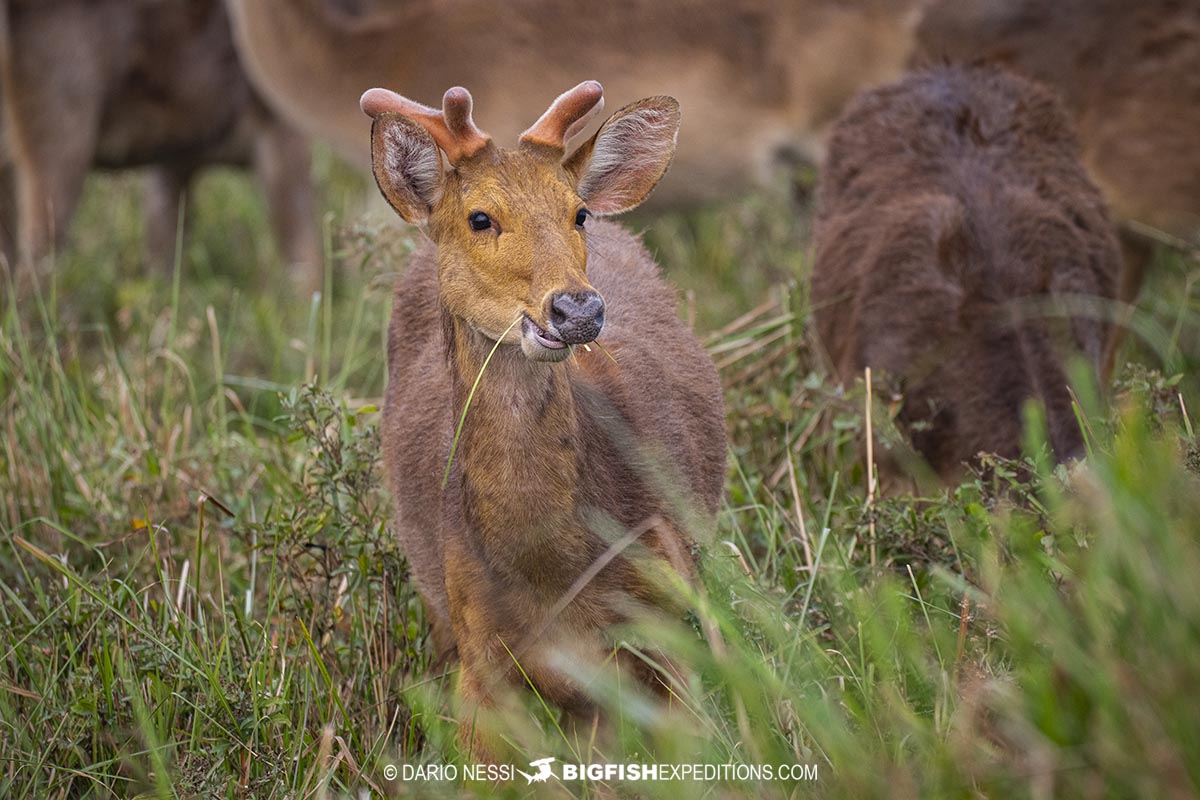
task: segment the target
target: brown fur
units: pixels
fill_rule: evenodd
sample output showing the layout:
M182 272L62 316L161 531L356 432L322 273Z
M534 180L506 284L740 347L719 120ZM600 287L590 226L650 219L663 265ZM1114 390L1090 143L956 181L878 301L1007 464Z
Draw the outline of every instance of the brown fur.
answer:
M563 150L532 142L504 151L492 145L452 166L436 188L406 181L408 163L395 153L419 160L433 140L406 118L384 112L374 121L376 173L382 190L404 217L425 224L431 242L416 253L396 288L388 342L389 377L384 415L384 459L396 505L396 530L443 654L462 658L461 687L467 700L488 704L498 686L521 685L514 656L542 696L573 710L588 705L582 687L553 663L554 653L570 653L580 665L596 663L613 647L604 630L653 608L678 611L678 601L646 566L646 553L690 577L692 536L711 523L723 491L725 442L721 392L714 366L677 314L676 299L639 241L617 225L590 219L582 232L572 222L584 199L602 206L603 196L582 198L576 189L588 167L586 156L560 163ZM526 357L512 322L523 314L545 326L547 299L557 291L597 290L605 300L606 318L598 342L555 364ZM576 584L620 533L645 527L639 539L581 587ZM672 137L678 109L668 98L650 98L613 116L648 113L668 125ZM472 386L496 340L501 340L473 397L444 491L442 483L456 427ZM466 225L471 210L486 210L495 227L479 233ZM660 175L656 163L637 170L643 197ZM574 587L580 591L563 608L556 608ZM589 154L605 147L594 138ZM651 685L654 677L635 669Z
M229 0L238 44L250 74L273 106L309 133L332 142L344 156L362 163L366 125L353 100L368 86L403 85L415 97L437 97L447 85L469 85L481 107L493 110L489 129L498 141L510 142L544 110L546 86L569 86L594 75L602 79L607 96L625 101L663 91L679 99L689 119L671 171L650 202L663 205L725 197L776 174L781 157L817 156L816 137L859 87L896 77L911 49L911 0L794 0L785 4L768 0L640 0L587 8L572 0L534 0L505 4L502 11L491 0L387 1L342 4L349 13L333 13L329 0Z
M6 0L0 10L0 76L2 80L6 174L1 189L6 256L33 265L66 233L89 168L153 167L147 186L148 252L152 260L169 266L174 249L180 196L198 169L212 164L253 165L266 189L272 220L284 257L305 271L302 278L312 283L319 274L321 247L308 171L308 147L304 139L265 108L249 85L238 62L226 13L220 0Z
M1200 238L1200 0L933 0L918 30L918 62L991 60L1047 84L1059 91L1073 116L1083 147L1083 160L1119 218L1140 221L1181 238ZM1119 294L1123 300L1133 300L1142 277L1144 253L1131 260ZM1136 243L1130 243L1129 254L1135 255Z
M867 366L894 374L905 383L903 419L917 448L941 476L951 477L981 450L1016 457L1021 449L1023 403L1032 398L1045 405L1052 445L1060 458L1080 454L1082 442L1067 390L1066 356L1077 353L1099 370L1108 326L1084 314L1072 315L1060 301L1066 295L1111 299L1120 256L1102 199L1079 163L1079 146L1060 104L1046 88L992 68L943 67L919 73L855 99L834 128L820 188L812 298L818 331L840 378L852 381Z

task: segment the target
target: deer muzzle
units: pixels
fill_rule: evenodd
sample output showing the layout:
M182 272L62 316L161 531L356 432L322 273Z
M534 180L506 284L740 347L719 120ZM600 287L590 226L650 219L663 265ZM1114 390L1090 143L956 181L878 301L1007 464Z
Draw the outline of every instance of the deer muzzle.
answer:
M576 292L557 292L550 299L548 318L550 332L567 345L584 344L594 341L599 335L604 324L605 306L602 297L594 289Z

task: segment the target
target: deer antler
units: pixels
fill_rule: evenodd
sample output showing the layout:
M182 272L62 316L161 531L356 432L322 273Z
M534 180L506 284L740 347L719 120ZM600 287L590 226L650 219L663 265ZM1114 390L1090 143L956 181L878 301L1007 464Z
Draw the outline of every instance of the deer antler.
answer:
M520 136L520 141L542 145L563 150L568 140L580 131L603 106L603 87L595 80L583 82L559 96L536 122Z
M360 100L360 106L364 112L373 118L384 113L398 113L411 119L426 129L445 153L452 165L477 153L491 142L488 135L475 126L471 116L472 100L470 93L463 87L455 87L446 91L440 111L408 99L390 90L375 88L365 91Z

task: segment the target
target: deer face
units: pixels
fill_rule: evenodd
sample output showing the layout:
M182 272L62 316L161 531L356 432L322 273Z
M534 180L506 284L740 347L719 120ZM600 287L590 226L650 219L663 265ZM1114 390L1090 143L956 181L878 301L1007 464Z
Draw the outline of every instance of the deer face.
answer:
M448 90L440 113L381 89L363 95L363 109L374 117L372 136L374 174L384 196L405 220L423 226L438 248L440 297L445 309L488 338L520 345L524 355L533 360L558 361L568 357L570 345L595 341L604 326L604 300L587 280L587 226L590 216L620 213L641 203L665 172L673 153L679 118L678 104L670 97L650 98L623 108L606 121L594 137L564 159L565 143L603 106L600 84L588 81L559 97L542 118L523 134L517 149L500 149L471 122L469 93L462 89ZM441 153L445 153L450 169L443 169Z
M465 320L490 339L498 339L519 315L522 320L509 332L513 342L518 335L525 355L539 360L556 360L568 354L567 345L587 343L598 337L604 322L604 301L586 279L586 229L588 210L570 177L557 161L523 149L510 152L487 150L446 177L444 195L429 220L429 233L438 246L441 299L451 313Z

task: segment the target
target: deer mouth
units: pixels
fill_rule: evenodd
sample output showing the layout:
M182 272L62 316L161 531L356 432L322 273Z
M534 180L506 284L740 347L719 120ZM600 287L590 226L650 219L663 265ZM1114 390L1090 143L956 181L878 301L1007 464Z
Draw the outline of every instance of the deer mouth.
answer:
M522 350L527 357L533 360L546 361L560 361L569 355L568 345L559 337L537 324L533 319L526 315L522 321L521 338L521 344Z

